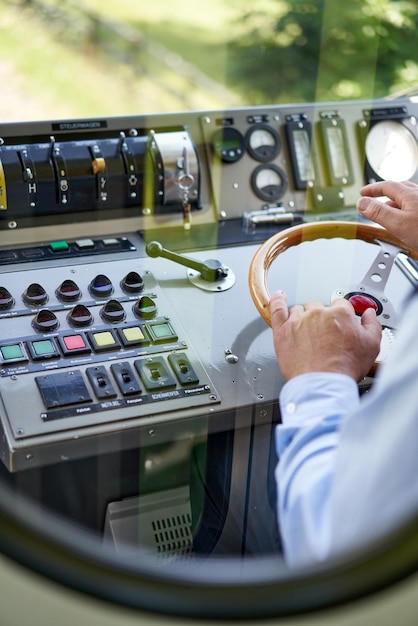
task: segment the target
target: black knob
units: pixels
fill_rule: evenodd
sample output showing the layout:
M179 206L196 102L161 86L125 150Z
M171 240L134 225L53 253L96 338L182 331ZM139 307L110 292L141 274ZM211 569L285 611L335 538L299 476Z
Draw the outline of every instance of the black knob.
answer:
M33 321L33 325L37 330L45 332L54 330L58 327L59 323L58 319L54 313L46 309L43 309L38 312Z
M22 298L25 303L31 306L38 306L44 304L48 301L48 296L44 288L40 284L36 283L30 284L22 295Z
M154 301L148 296L142 296L135 304L133 308L135 314L139 317L145 319L150 319L156 315L157 311L157 307Z
M113 322L119 322L123 320L126 315L124 309L122 305L119 301L113 299L106 303L102 308L100 313L102 318L106 321Z
M79 304L74 306L69 313L67 318L70 324L76 327L81 327L90 325L93 321L93 317L91 313L87 307L83 304Z
M124 291L128 293L138 293L143 290L144 286L144 282L141 276L135 271L131 271L125 276L121 282L121 286Z
M91 282L89 286L89 291L93 296L102 297L106 297L110 296L113 292L113 287L111 282L109 278L103 274L98 274Z
M0 310L6 310L12 308L14 304L14 299L8 290L4 287L0 287Z
M71 279L66 279L68 280L63 281L56 291L56 294L59 299L66 302L71 302L77 300L81 297L81 291L77 284Z

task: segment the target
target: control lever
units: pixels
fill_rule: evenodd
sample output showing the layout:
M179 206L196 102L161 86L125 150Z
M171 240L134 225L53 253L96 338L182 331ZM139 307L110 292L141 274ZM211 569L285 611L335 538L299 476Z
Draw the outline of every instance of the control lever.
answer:
M188 277L191 282L202 289L210 291L221 291L231 288L235 281L235 278L231 270L223 265L220 261L213 259L206 260L205 262L201 262L165 249L158 241L151 241L146 246L146 253L153 258L162 257L189 268Z

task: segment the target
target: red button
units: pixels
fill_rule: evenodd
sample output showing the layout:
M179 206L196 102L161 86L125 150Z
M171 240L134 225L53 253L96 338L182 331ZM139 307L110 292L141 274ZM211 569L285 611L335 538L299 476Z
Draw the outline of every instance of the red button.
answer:
M350 297L349 301L352 305L357 315L362 315L367 308L372 308L376 311L378 310L378 306L375 300L365 295L359 294L355 294Z
M67 336L63 337L63 341L68 351L82 349L86 347L86 345L83 339L80 335L73 335L71 336Z

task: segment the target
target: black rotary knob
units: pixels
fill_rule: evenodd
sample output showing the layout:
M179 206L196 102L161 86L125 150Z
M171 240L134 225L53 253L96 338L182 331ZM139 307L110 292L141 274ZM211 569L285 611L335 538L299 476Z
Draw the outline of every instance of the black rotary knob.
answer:
M69 313L67 317L69 323L75 327L82 327L90 325L93 321L93 317L90 311L86 306L82 304L78 304L73 307Z
M14 299L10 293L5 287L1 286L0 287L0 310L6 310L12 308L14 304Z
M72 302L78 300L81 296L81 291L77 284L71 279L68 279L63 281L59 287L57 288L56 293L57 297L62 301L67 302Z
M103 320L111 322L119 322L123 320L126 315L124 309L122 305L119 301L112 299L105 304L102 308L100 313Z
M89 290L92 295L98 297L104 298L110 296L113 292L113 288L111 280L107 276L103 274L98 274L91 282L89 286Z
M150 319L156 315L157 311L157 307L154 301L148 296L142 296L135 304L133 308L135 314L139 317L143 319Z
M33 321L33 325L35 329L44 332L55 330L58 327L59 323L58 319L55 314L51 311L47 309L43 309L38 312Z
M25 303L31 306L39 306L45 304L48 300L48 296L44 288L40 284L36 283L31 283L26 289L22 295L22 298Z
M123 278L121 282L121 286L124 291L128 293L137 293L141 292L144 288L144 282L141 276L135 271L131 271Z

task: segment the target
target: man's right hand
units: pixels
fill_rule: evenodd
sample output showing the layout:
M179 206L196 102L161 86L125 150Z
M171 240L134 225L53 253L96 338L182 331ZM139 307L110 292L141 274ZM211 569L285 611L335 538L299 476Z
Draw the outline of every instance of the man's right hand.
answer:
M270 303L271 319L275 351L281 371L286 380L301 374L311 372L331 372L345 374L358 381L368 374L380 350L381 326L373 309L366 309L361 318L357 317L351 304L346 299L336 299L329 307L317 302L310 302L304 305L296 305L289 310L285 292L275 292L271 298Z

